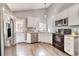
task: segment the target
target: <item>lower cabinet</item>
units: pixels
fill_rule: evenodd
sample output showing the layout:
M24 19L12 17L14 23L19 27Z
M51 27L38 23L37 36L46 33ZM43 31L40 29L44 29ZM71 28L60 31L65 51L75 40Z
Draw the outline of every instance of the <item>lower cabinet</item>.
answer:
M78 50L77 51L78 44L77 40L78 42L79 38L75 36L67 36L69 35L65 36L64 43L64 51L70 55L76 55L76 53Z

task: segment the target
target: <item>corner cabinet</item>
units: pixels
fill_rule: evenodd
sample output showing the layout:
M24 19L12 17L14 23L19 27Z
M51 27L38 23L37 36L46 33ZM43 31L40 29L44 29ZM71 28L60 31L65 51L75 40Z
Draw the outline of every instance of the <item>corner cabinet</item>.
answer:
M73 55L78 55L79 53L78 51L79 49L78 45L79 47L79 41L78 43L79 39L79 35L65 35L64 39L65 37L64 42L64 51L70 55L75 56Z

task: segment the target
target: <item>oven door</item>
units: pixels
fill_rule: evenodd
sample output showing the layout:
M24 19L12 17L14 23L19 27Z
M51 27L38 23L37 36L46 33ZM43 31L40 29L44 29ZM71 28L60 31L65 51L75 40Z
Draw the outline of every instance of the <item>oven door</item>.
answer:
M54 41L58 43L63 44L64 40L64 39L63 35L56 35Z
M53 46L54 46L63 51L64 51L64 35L56 34L55 34L53 38Z

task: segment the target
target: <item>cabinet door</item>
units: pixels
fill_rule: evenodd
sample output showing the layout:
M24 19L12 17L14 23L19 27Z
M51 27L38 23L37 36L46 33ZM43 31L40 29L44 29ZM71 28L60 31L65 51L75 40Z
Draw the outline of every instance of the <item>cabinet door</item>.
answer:
M76 13L75 15L69 16L69 20L68 18L69 22L69 25L79 25L79 19Z
M38 27L40 19L35 17L28 17L27 20L27 27Z
M34 25L34 18L32 17L28 17L27 22L27 27L33 27Z
M74 55L74 38L72 37L65 37L64 44L64 51L71 55Z
M68 14L69 18L68 16L69 24L70 25L79 25L79 18L78 14L79 10L79 6L77 5L76 5L72 7L71 8L68 12L69 12Z

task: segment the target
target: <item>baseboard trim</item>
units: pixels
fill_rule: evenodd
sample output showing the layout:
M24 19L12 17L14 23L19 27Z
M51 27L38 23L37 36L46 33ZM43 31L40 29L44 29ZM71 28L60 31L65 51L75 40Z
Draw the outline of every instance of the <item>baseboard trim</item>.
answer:
M23 42L15 43L13 46L17 45L16 44L27 43L25 44L30 44L41 43L52 45L51 43L44 42L38 41L40 42L33 42L29 43L27 42Z
M39 41L38 43L42 43L52 45L51 43L43 42Z

